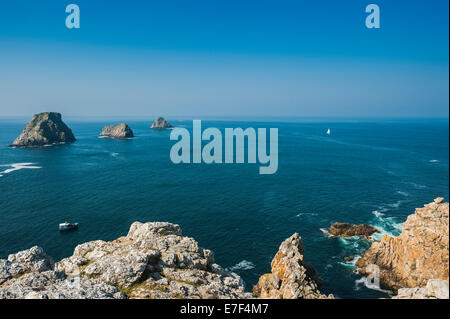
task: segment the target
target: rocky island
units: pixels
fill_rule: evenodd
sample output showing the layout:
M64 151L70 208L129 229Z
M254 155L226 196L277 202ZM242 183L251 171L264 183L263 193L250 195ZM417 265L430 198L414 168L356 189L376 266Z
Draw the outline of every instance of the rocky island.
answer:
M446 282L448 297L449 263L449 203L444 203L444 198L437 198L431 203L416 209L415 213L409 216L403 226L402 232L399 236L394 238L387 235L383 236L381 241L374 243L356 263L356 266L360 268L360 274L369 275L368 266L374 264L380 268L380 282L383 286L407 294L412 292L400 289L405 288L414 288L418 289L436 287L436 282L431 280L441 280Z
M106 126L103 128L101 134L98 136L102 137L115 138L121 139L126 138L130 138L134 137L133 131L131 129L126 123L121 123L115 126L114 125Z
M34 147L51 145L74 142L76 141L71 129L62 121L62 117L60 113L52 112L45 112L34 115L31 121L27 123L25 128L19 137L18 136L10 146L13 147Z
M352 225L348 223L343 223L337 222L329 227L328 232L331 235L336 236L347 237L358 236L362 236L366 238L370 237L373 234L379 231L375 228L366 224L358 225Z
M170 129L174 127L167 121L162 117L158 117L153 123L152 122L151 129Z

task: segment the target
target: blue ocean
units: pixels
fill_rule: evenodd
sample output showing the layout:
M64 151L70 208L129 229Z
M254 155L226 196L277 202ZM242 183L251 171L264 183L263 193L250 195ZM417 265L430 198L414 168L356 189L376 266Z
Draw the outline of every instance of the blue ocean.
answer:
M250 121L226 119L202 119L203 128L216 127L223 131L228 127L279 128L279 166L276 175L259 175L259 164L173 164L168 156L174 141L169 141L170 131L154 131L149 129L153 118L127 120L137 137L125 140L99 139L98 135L104 125L121 122L117 120L62 118L72 129L77 139L76 143L43 148L17 149L7 147L22 131L28 119L4 118L0 120L0 258L38 244L56 260L71 255L76 245L91 240L111 240L126 234L133 221L169 221L180 225L184 235L194 237L201 246L214 251L217 263L241 275L250 291L262 273L270 272L270 263L281 242L295 232L300 234L304 242L307 261L313 264L324 282L321 291L342 298L376 298L388 296L387 292L370 289L360 282L353 263L344 261L346 256L358 258L371 243L357 238L339 239L329 237L325 230L334 222L366 223L375 227L383 234L399 235L403 221L418 208L440 196L449 199L449 120L361 120L289 119ZM79 231L64 233L58 232L58 224L65 221L79 222ZM175 126L192 129L192 120L167 118Z

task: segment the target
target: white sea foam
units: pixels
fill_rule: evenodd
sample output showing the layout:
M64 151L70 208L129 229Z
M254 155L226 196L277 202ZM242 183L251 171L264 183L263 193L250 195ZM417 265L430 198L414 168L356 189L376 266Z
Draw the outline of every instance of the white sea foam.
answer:
M439 160L431 160L428 162L433 163L439 162Z
M389 290L383 289L371 282L369 278L365 277L363 277L355 281L355 288L357 291L360 290L361 285L364 285L366 288L388 294L390 296L394 295L393 294L393 292Z
M346 268L349 268L353 270L356 270L358 267L355 265L358 259L362 258L361 257L360 255L355 255L351 261L346 261L340 262L338 263Z
M0 167L12 167L3 171L0 171L0 177L4 176L2 175L5 174L9 174L9 173L23 169L39 169L43 167L37 166L30 166L35 164L36 163L13 163L15 164L10 164L0 165Z
M410 185L417 189L423 189L427 188L427 186L411 182L411 183L408 184Z
M400 196L401 195L405 197L408 197L410 194L406 192L398 190L397 192Z
M306 213L301 212L297 214L296 217L299 217L307 215L312 216L318 216L318 214L316 213L310 213L306 212Z
M403 224L402 222L398 222L394 217L385 217L385 214L381 213L378 211L373 211L372 213L374 216L373 226L379 231L379 233L375 233L371 236L376 240L381 240L383 235L387 235L392 237L396 237L400 234L402 230Z
M112 154L111 152L111 156L115 157L119 156L119 153L117 153L113 152Z
M231 267L226 269L228 271L232 271L230 272L241 270L249 270L254 268L255 266L252 262L245 260L243 260L241 261L235 265Z
M326 228L320 228L320 230L322 233L328 237L332 237L332 236L328 231Z

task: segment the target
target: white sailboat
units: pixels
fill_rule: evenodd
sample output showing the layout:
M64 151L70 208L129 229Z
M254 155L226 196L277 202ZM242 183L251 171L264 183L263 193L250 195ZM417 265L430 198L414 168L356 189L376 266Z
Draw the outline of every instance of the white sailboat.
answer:
M327 131L327 135L330 135L331 134L331 130L329 128Z

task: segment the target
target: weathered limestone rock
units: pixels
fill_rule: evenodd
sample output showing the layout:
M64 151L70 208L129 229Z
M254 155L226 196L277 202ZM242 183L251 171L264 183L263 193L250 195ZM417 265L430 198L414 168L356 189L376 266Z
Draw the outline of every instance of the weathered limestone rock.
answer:
M370 248L366 251L362 258L357 261L356 266L360 268L360 274L368 275L367 267L373 263L380 268L380 283L384 286L396 290L403 288L425 287L430 279L440 279L449 281L449 204L443 202L444 198L437 198L434 202L417 209L414 214L409 216L403 226L402 234L394 238L384 235L380 242L374 242Z
M91 279L87 277L69 276L67 274L53 270L54 266L51 261L40 247L35 246L30 249L22 251L16 254L9 255L8 260L0 260L0 299L58 299L73 298L80 299L87 298L91 299L102 298L123 298L125 297L118 289L99 280Z
M391 299L449 299L449 282L445 280L437 279L430 279L425 288L402 288L398 290L398 294Z
M30 249L22 251L15 254L9 255L7 260L0 260L0 285L9 279L17 277L24 274L28 272L39 272L46 271L52 269L52 264L50 260L41 248L37 246L35 246Z
M162 117L158 117L153 123L151 127L151 129L170 129L174 127Z
M134 137L133 131L131 129L126 123L122 123L115 126L111 125L112 126L105 126L102 131L100 135L101 137L118 138L130 138Z
M109 242L99 240L80 244L75 249L73 255L58 262L53 266L41 248L35 247L29 250L11 256L6 260L0 260L0 298L205 298L252 298L251 294L244 291L244 283L238 275L227 271L215 263L212 251L201 248L193 238L183 237L179 226L164 222L146 223L135 222L131 225L128 235Z
M15 147L32 147L74 142L76 140L71 130L63 121L60 113L52 112L46 112L34 115L31 121L27 123L27 125L19 137L18 136L10 146Z
M352 225L348 223L341 223L337 222L332 225L328 228L328 233L334 236L349 237L356 236L360 236L369 237L373 234L378 232L379 231L375 228L371 226L363 224L361 225Z
M317 299L328 298L321 294L318 288L318 277L316 272L311 266L304 263L304 248L300 235L296 233L284 241L281 245L271 264L272 273L261 276L258 282L253 289L253 293L256 297L261 298L292 299ZM333 298L330 294L329 298Z

